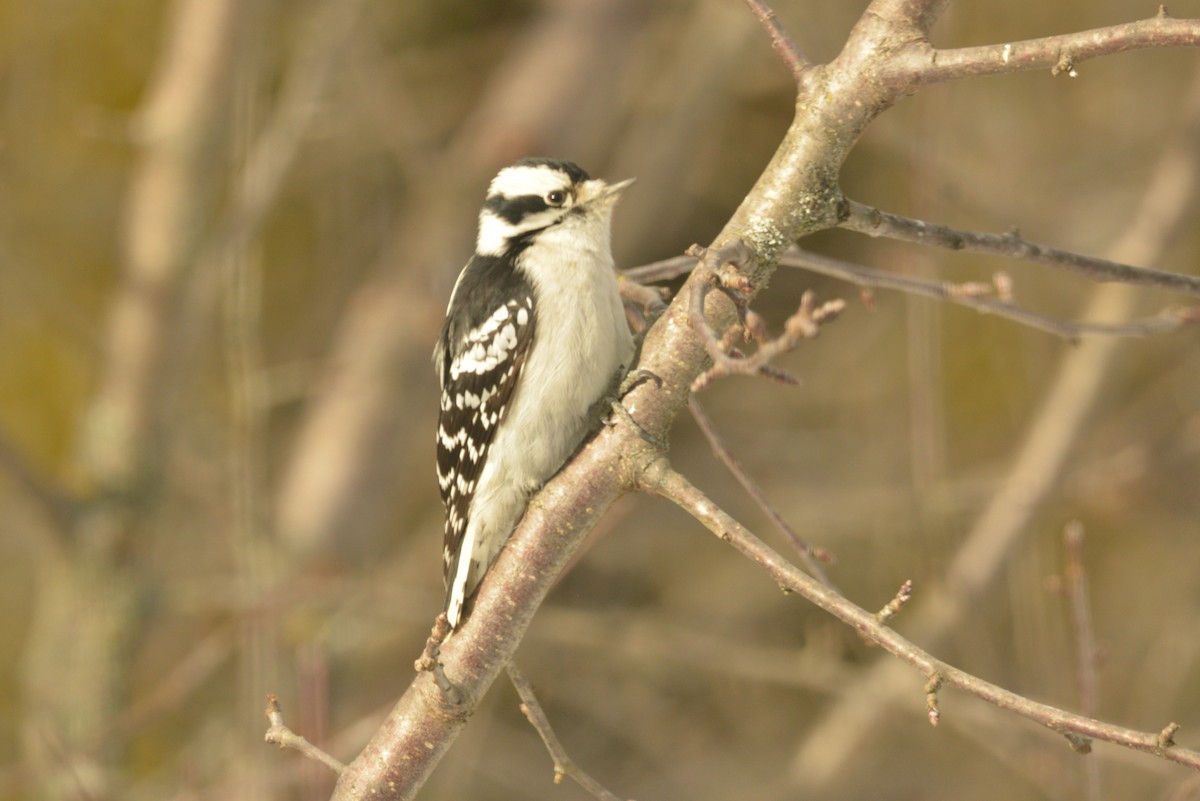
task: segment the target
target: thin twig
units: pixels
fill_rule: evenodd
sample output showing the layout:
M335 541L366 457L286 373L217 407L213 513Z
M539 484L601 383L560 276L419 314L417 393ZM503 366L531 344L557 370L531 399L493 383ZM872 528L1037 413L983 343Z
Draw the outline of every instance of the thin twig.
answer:
M779 265L798 268L845 280L862 287L883 288L945 300L1004 318L1073 342L1084 336L1141 337L1167 333L1200 318L1198 307L1171 307L1152 317L1118 323L1075 322L1055 319L1011 304L1011 282L1006 274L996 273L990 285L979 282L957 283L925 280L881 271L805 251L794 247L781 258ZM892 215L853 203L872 218L888 221L867 231L853 224L845 227L872 235L960 250L1006 256L1061 266L1093 276L1103 273L1113 277L1098 280L1124 281L1130 275L1129 282L1200 294L1200 278L1137 267L1029 243L1012 234L999 235L970 232ZM693 257L681 256L650 263L623 272L632 280L646 283L670 280L691 272L697 264ZM1006 249L1006 242L1017 242L1016 249Z
M890 289L939 299L1012 320L1028 327L1051 334L1075 343L1083 336L1141 337L1169 332L1200 319L1200 307L1177 307L1164 309L1157 316L1115 323L1058 320L1015 305L1001 298L1008 290L1008 276L1002 276L993 286L974 282L963 284L927 280L885 272L793 248L780 261L781 266L797 268L848 281L860 286ZM989 297L981 293L992 288L999 297Z
M1200 277L1134 266L1051 247L1025 240L1015 230L1004 234L993 234L957 229L886 212L849 200L850 215L840 223L840 227L875 237L882 237L954 250L1013 258L1073 271L1098 282L1113 282L1162 288L1200 297Z
M264 713L270 724L265 737L266 742L277 745L281 748L291 748L298 751L308 757L324 764L338 776L345 770L346 765L325 752L308 741L303 737L292 732L284 723L277 696L268 694L268 706Z
M688 320L705 346L714 365L695 379L691 386L691 392L699 392L715 378L738 374L763 376L788 384L795 384L799 381L791 374L770 365L772 359L795 348L800 341L817 337L823 323L833 320L844 308L844 301L834 299L817 306L811 292L803 293L798 311L785 322L784 332L774 340L767 335L765 322L747 307L748 280L740 270L754 256L748 248L740 241L729 248L709 250L693 245L688 254L702 258L697 270L704 280L694 282L689 303ZM719 337L705 318L705 298L714 289L722 292L735 304L745 334L757 342L757 350L749 356L741 354L733 346L733 338L738 334L735 326Z
M595 798L605 801L622 801L619 797L609 791L571 760L555 733L528 680L514 662L509 662L506 668L509 677L521 700L521 710L541 738L553 761L554 769L554 784L560 784L565 776L572 779Z
M837 589L821 566L821 562L829 563L833 561L832 555L824 549L813 545L798 535L771 503L762 490L727 448L697 398L693 394L688 401L690 411L714 453L796 550L805 567L815 578L831 588Z
M621 275L633 282L650 283L670 280L689 274L698 263L696 257L689 255L679 255L621 271Z
M790 35L779 21L774 11L761 0L743 0L770 36L773 48L791 72L798 85L801 82L810 65Z
M661 469L647 472L642 489L675 502L712 532L756 563L779 585L798 594L854 628L861 634L930 677L941 677L932 691L944 686L955 687L1040 724L1073 740L1093 738L1151 754L1200 770L1200 752L1173 745L1164 749L1161 744L1161 732L1146 733L1118 726L1037 702L1002 688L941 661L879 622L875 616L817 581L782 557L724 511L679 473L664 463Z

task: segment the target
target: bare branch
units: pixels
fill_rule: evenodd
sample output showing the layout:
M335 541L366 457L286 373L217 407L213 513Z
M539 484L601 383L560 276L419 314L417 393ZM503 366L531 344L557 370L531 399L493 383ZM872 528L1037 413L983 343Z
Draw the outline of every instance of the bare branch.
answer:
M714 453L796 550L808 571L822 583L836 589L821 566L821 562L831 563L834 559L829 552L808 542L798 535L769 501L761 489L726 447L719 434L694 394L688 402L690 412L704 435Z
M270 724L265 736L265 742L284 748L291 748L298 751L308 757L324 764L332 770L335 775L340 775L345 769L345 764L318 748L303 737L292 732L284 723L277 696L268 694L268 705L264 713Z
M961 230L881 211L850 200L850 214L839 226L864 234L950 249L1018 259L1073 271L1098 282L1116 282L1174 290L1200 298L1200 277L1134 266L1037 244L1024 239L1014 230L1004 234L991 234Z
M1192 47L1200 44L1200 19L1171 19L1160 5L1160 13L1152 18L1084 31L1015 42L954 49L935 49L925 43L899 55L889 66L890 70L917 85L928 84L963 78L1043 69L1076 78L1081 62L1098 57L1138 49L1170 47Z
M927 699L943 686L954 687L1065 735L1100 740L1150 754L1200 770L1200 752L1173 745L1163 749L1160 732L1140 732L1062 710L1018 695L942 662L878 621L875 616L812 578L778 554L720 508L678 472L663 463L660 470L649 471L643 479L643 489L676 503L721 539L757 564L780 586L797 593L931 678L926 687ZM934 720L936 700L930 708L931 724Z
M650 283L670 280L690 273L694 268L697 262L695 257L687 255L681 255L653 262L647 264L621 271L622 275L635 282Z
M779 21L774 11L762 0L743 0L747 5L771 38L773 48L786 65L796 81L800 83L804 74L811 66L789 34Z
M534 692L533 687L514 662L507 664L507 673L521 700L521 710L542 739L554 763L554 784L560 784L564 776L568 776L594 797L603 801L621 801L619 797L610 792L580 767L569 757L554 731Z
M1081 336L1094 335L1125 337L1139 337L1168 332L1200 319L1200 307L1167 308L1155 317L1111 323L1061 321L1014 305L1002 299L1003 293L1008 291L1006 276L998 280L999 286L974 283L962 284L926 280L884 272L798 249L792 249L780 261L781 266L793 267L849 281L860 286L891 289L939 299L1012 320L1076 343ZM1001 297L987 297L984 292L992 289Z

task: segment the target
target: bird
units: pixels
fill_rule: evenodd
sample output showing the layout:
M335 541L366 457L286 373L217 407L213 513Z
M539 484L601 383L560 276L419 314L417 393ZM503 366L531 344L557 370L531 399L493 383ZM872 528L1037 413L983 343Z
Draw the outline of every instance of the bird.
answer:
M479 217L475 251L455 282L433 356L441 390L437 437L437 477L445 510L444 545L445 614L452 630L464 621L468 602L523 515L530 496L549 480L581 444L595 420L594 410L630 368L635 348L619 292L611 246L612 215L617 200L634 179L613 183L594 178L573 162L548 158L526 158L500 170L490 183Z

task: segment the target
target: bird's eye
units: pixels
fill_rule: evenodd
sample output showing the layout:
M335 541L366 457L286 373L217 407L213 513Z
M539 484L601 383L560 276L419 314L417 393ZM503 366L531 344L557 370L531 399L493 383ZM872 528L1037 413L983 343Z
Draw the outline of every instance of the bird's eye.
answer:
M545 200L549 205L558 207L563 206L567 199L567 192L564 190L553 190L546 195Z

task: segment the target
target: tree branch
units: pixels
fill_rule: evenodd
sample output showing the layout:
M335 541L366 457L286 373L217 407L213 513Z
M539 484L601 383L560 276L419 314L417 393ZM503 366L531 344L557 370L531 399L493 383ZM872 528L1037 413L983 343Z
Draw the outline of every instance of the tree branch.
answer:
M884 212L849 200L849 215L839 225L844 228L874 237L882 237L954 250L1013 258L1073 271L1098 282L1115 282L1166 289L1200 297L1200 277L1134 266L1037 244L1024 239L1014 230L1004 234L990 234L963 230Z
M762 490L727 448L696 397L692 396L688 402L690 412L714 453L794 548L808 571L822 583L836 589L822 567L820 562L832 562L832 555L822 548L813 545L798 535L771 503Z
M603 801L622 801L619 797L610 792L571 759L555 733L545 713L537 699L531 684L515 664L510 662L506 669L510 679L521 700L521 710L541 738L553 761L554 767L554 784L560 784L564 776L568 776L594 797Z
M1174 19L1167 16L1165 6L1160 6L1158 14L1152 18L1084 31L1002 44L952 49L935 49L925 41L901 53L886 68L888 72L916 86L972 77L1047 69L1056 75L1065 74L1076 78L1078 65L1087 60L1137 49L1169 47L1193 47L1200 44L1200 19Z
M1042 725L1069 738L1073 735L1109 742L1166 759L1196 769L1200 769L1200 753L1172 744L1164 749L1161 732L1140 732L1065 711L1018 695L947 664L927 653L886 626L873 614L856 605L791 564L716 505L684 477L664 462L657 469L646 474L642 483L643 490L663 497L677 504L721 539L757 564L776 582L851 626L863 636L911 665L930 680L926 688L927 695L935 695L940 687L954 687ZM935 702L930 708L931 722L936 708Z
M801 52L793 39L779 21L774 11L762 0L743 0L747 5L771 38L773 48L790 71L798 85L811 65Z
M1155 317L1113 323L1062 321L1013 305L994 285L977 283L959 284L925 280L881 271L794 248L779 261L781 266L793 267L845 280L864 287L893 289L911 294L935 298L1015 321L1023 325L1075 342L1085 335L1098 335L1124 337L1139 337L1168 332L1200 319L1200 307L1168 308ZM988 297L986 293L996 291L1002 297Z
M265 742L277 745L281 748L293 748L311 759L318 761L330 768L338 776L345 770L345 765L310 742L302 736L296 734L284 724L282 713L276 695L268 695L268 708L263 712L270 724L265 737Z

